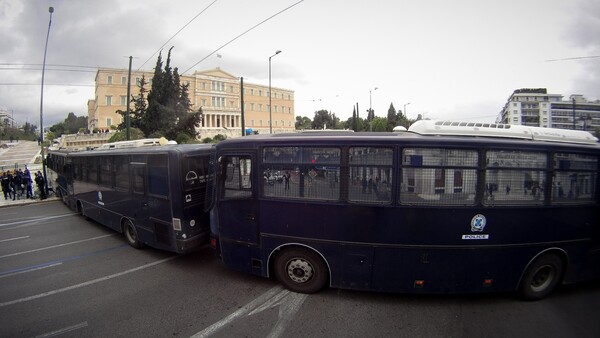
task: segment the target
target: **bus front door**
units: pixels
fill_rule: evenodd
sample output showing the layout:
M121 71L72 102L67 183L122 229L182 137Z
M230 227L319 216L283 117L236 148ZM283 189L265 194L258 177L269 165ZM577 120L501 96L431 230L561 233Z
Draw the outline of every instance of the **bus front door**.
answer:
M220 247L222 258L227 264L239 270L250 272L254 269L261 267L255 262L260 259L259 242L259 214L259 209L255 185L252 180L253 174L254 158L253 154L237 155L224 155L219 160L219 186L220 190L218 207Z

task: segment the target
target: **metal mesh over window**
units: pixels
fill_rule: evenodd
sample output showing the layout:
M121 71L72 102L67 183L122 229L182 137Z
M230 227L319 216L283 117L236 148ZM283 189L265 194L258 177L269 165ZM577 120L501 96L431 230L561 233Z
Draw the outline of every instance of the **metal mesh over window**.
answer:
M551 198L553 203L565 204L574 203L595 203L597 182L598 158L594 156L564 153L556 153L554 156L554 165L555 173L553 182Z
M280 197L294 199L328 200L336 201L340 199L340 156L341 152L339 148L319 147L268 147L263 150L263 196Z
M391 194L393 171L392 165L393 161L393 148L363 147L354 147L349 149L349 186L348 190L349 200L353 202L366 202L387 204L391 203Z
M521 205L528 204L541 205L544 201L545 192L544 189L547 178L545 170L547 166L547 155L542 153L519 151L486 151L486 158L484 205Z
M429 148L407 148L403 150L402 163L402 181L400 191L400 203L412 205L474 205L476 195L478 155L476 150Z

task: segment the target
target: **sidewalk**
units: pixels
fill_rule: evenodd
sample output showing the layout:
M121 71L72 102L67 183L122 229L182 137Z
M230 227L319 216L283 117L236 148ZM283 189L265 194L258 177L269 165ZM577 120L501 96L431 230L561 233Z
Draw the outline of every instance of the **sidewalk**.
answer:
M41 203L60 200L58 197L54 196L48 198L44 200L40 200L39 198L35 199L29 199L25 198L13 200L11 199L5 200L3 195L0 191L0 209L6 207L27 205L35 203Z

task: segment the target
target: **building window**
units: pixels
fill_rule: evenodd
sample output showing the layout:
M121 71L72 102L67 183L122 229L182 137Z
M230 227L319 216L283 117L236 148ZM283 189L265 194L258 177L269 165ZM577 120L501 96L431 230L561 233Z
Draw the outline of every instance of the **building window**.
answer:
M258 111L263 111L263 106L264 105L260 104L258 106Z
M234 91L234 86L230 86L230 92L233 93Z
M206 106L206 99L202 99L201 102L202 102L202 106Z
M112 120L111 118L107 118L106 120L107 124L107 127L110 127L112 124Z
M259 90L258 95L258 96L262 96L262 90Z
M106 104L107 106L111 106L112 104L112 96L106 96Z
M139 77L136 77L135 80L136 86L140 86L141 81Z
M254 89L250 89L250 95L254 96Z
M127 83L127 77L123 76L121 78L121 83L122 85L126 85Z
M254 108L254 103L250 103L250 110L253 111L254 111L254 110L255 106Z
M120 105L124 106L127 105L127 97L125 95L121 95L120 98Z
M113 79L113 77L109 75L108 77L107 75L107 84L112 85Z
M235 101L231 100L230 103L230 108L235 108Z

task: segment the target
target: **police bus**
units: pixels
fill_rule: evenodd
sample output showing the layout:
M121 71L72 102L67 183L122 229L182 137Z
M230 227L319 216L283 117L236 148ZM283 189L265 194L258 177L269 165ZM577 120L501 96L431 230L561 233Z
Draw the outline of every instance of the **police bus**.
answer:
M155 143L142 144L138 146L105 147L101 150L94 150L78 152L50 152L48 159L48 166L57 173L57 193L69 207L86 217L124 234L127 242L135 248L146 246L179 253L187 253L208 242L209 230L208 214L203 213L209 160L213 147L209 145L159 145Z
M525 299L541 299L558 285L596 278L600 275L599 146L596 138L588 132L496 124L437 121L418 121L407 131L395 133L328 133L259 135L222 141L216 147L216 159L212 166L214 177L211 199L207 204L212 213L211 242L227 265L234 269L266 277L273 276L292 291L307 293L315 292L326 286L350 289L413 293L449 293L517 290ZM275 173L283 179L271 182L265 173Z

